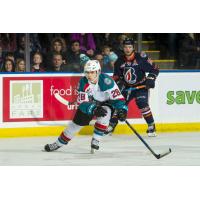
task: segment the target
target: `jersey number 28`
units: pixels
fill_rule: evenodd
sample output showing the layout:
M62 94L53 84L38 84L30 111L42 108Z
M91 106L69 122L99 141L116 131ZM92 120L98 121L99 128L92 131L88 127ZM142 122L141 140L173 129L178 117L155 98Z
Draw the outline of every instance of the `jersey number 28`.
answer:
M114 89L116 90L112 90L111 93L113 98L114 98L120 95L121 94L119 90L120 89Z

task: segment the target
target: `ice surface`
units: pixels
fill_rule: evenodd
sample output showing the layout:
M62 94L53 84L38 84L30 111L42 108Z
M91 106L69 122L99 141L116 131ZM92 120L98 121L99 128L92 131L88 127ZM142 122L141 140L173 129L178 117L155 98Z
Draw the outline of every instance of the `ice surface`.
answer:
M4 138L0 139L0 165L3 166L17 165L24 166L64 166L91 166L95 165L102 166L141 166L146 165L150 166L154 165L159 166L165 166L170 165L174 166L187 165L200 165L200 133L194 132L190 133L172 133L160 134L155 138L149 138L146 136L143 137L156 153L161 153L171 148L173 152L167 156L157 160L141 142L135 135L121 135L105 136L101 142L100 150L94 154L90 154L90 144L91 136L76 136L68 145L63 147L55 152L44 152L43 149L44 145L55 141L57 137L43 137L21 138Z

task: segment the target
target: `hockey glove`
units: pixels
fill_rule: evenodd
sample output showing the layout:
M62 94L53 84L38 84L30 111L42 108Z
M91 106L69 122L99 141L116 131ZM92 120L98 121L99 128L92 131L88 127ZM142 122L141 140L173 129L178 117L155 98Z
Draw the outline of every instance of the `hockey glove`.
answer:
M118 119L121 121L125 121L127 116L127 110L125 109L119 109L118 112Z
M156 77L153 75L151 74L147 76L146 83L145 82L146 85L147 90L148 89L156 87L155 86L155 81Z
M97 117L102 117L106 116L107 112L103 107L99 106L98 106L93 110L93 114Z

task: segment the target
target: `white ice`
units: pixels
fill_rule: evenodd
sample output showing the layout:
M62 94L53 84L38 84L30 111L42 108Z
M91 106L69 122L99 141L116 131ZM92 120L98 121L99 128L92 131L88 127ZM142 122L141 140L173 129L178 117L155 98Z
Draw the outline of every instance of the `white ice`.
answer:
M101 142L99 151L94 154L90 154L90 144L91 136L76 136L69 144L54 152L44 152L43 149L44 145L55 141L57 137L51 137L5 138L0 139L0 166L54 166L91 166L95 165L102 166L154 166L167 166L200 165L200 133L196 132L192 132L190 133L172 133L160 134L155 138L149 138L146 136L143 137L156 153L161 153L166 151L170 148L172 149L172 153L158 160L148 150L135 135L121 135L105 136Z

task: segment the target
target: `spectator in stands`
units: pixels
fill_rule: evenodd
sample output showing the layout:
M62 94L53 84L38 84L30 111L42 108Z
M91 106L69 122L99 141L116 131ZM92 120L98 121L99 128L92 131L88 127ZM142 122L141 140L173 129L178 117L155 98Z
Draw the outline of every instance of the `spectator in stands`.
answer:
M67 67L69 71L74 72L78 72L82 73L83 70L81 66L80 65L80 55L81 53L80 44L79 40L75 40L71 42L71 49L69 51L67 59L68 67Z
M42 64L43 60L42 54L38 52L36 52L33 56L33 63L31 71L34 72L45 72L44 68Z
M39 34L37 33L31 33L30 36L30 46L31 52L35 52L33 54L36 52L41 52L42 50L42 49L39 38Z
M93 34L96 46L96 51L99 52L101 51L103 46L106 45L108 45L112 47L115 46L117 39L117 38L119 34L113 33L96 33L94 34Z
M200 41L198 40L196 40L195 35L191 33L187 34L184 34L182 40L180 40L179 45L180 43L179 53L179 57L180 67L183 68L183 67L186 68L186 67L191 68L196 68L197 66L197 60L199 60L200 58Z
M132 38L135 42L137 39L137 34L135 33L124 33L122 34L126 35L127 38Z
M111 72L109 73L113 72L114 66L114 64L118 58L118 57L112 50L111 52L111 47L106 45L105 45L102 50L103 58L103 71L106 72Z
M99 61L101 68L102 72L104 72L103 67L103 55L101 53L97 53L95 56L95 59Z
M50 37L50 33L39 33L38 36L39 43L41 46L41 51L39 51L43 53L44 56L45 54L46 56L47 52L51 51L51 41L54 39Z
M5 60L9 59L12 60L15 64L15 60L14 53L13 52L7 52L5 58Z
M84 53L88 56L91 57L93 57L96 49L96 47L93 35L92 33L74 33L70 35L70 41L78 40L80 43L80 48L83 52Z
M18 38L17 45L17 49L14 53L15 60L16 59L20 58L24 59L25 55L25 35L23 34L24 35L20 35Z
M2 67L3 63L3 50L1 46L0 47L0 69Z
M25 62L24 59L20 58L18 60L17 58L16 65L15 72L26 72L25 66Z
M62 54L56 53L54 53L52 63L53 63L52 70L49 71L56 72L64 72L68 71L66 69L66 67L63 63L63 61Z
M120 34L117 39L117 42L113 47L114 52L116 53L118 57L120 57L124 54L123 51L123 41L128 37L124 34Z
M0 33L0 46L2 47L3 51L7 52L10 51L15 51L16 49L16 33Z
M5 65L4 61L9 59L13 61L15 66L15 61L14 54L11 52L7 52L4 56L2 51L1 63L1 67L0 65L1 72L3 68L4 63Z
M5 63L4 61L2 72L14 72L15 70L15 66L13 60L9 59L7 59L6 61L5 59Z
M52 69L48 69L49 67L53 65L53 62L52 64L54 54L61 54L62 56L62 60L63 64L66 64L66 44L64 39L60 37L57 37L53 39L51 43L51 51L46 54L45 59L45 65L49 71L50 70Z

